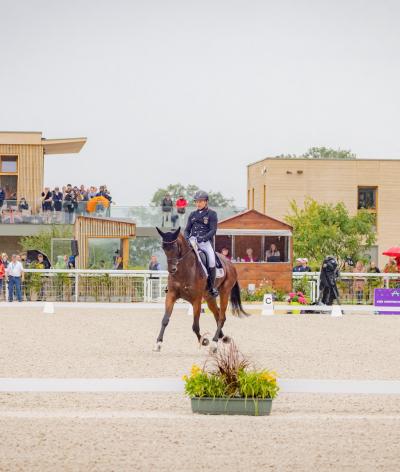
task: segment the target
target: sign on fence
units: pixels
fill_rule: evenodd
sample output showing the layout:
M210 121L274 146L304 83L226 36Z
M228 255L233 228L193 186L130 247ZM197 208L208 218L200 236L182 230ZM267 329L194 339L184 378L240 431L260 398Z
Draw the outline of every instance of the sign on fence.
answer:
M374 289L374 304L377 308L379 306L386 307L395 307L400 308L400 288L394 288L392 289ZM396 311L392 312L388 311L378 311L378 314L385 315L399 315L400 311Z

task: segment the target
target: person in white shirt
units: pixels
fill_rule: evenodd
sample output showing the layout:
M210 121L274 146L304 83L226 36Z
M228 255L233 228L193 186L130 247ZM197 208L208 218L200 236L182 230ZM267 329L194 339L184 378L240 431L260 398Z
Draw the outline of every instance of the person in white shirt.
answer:
M9 302L13 302L14 285L16 289L17 298L19 302L22 302L22 298L21 283L23 279L24 275L23 267L21 262L17 260L16 254L13 254L11 260L8 265L6 269L6 276L8 280L8 284Z

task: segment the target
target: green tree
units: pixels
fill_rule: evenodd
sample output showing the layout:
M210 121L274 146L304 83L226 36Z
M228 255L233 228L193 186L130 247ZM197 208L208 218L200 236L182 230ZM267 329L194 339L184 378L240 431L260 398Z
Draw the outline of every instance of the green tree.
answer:
M35 235L30 236L26 236L21 239L20 244L25 252L30 249L35 249L40 251L47 255L50 259L51 255L51 240L54 238L73 238L73 230L72 226L66 225L52 225Z
M301 158L318 159L355 159L357 155L348 150L335 149L327 147L311 147L304 153L300 155L292 154L282 154L274 157L280 158L291 159Z
M341 265L347 256L357 260L375 243L376 235L374 224L374 216L365 210L358 211L356 215L351 216L342 202L336 204L320 203L308 197L304 204L304 208L300 208L294 200L290 204L290 213L285 217L285 221L293 227L294 257L308 257L312 265L318 267L327 255L334 255Z
M161 202L164 197L166 193L170 194L172 200L176 200L181 194L190 202L191 202L196 191L200 190L198 186L191 184L185 186L179 183L175 184L171 184L164 188L159 188L154 194L150 203L155 206L160 206ZM226 198L219 192L208 191L209 197L209 202L211 206L218 207L225 207L232 206L233 202L233 198Z

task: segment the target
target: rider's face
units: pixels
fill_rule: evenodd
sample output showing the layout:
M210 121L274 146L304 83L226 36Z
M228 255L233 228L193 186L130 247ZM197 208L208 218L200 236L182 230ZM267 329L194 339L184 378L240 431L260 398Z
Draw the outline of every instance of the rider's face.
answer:
M205 200L197 200L195 203L198 210L200 210L204 209L207 203L207 201Z

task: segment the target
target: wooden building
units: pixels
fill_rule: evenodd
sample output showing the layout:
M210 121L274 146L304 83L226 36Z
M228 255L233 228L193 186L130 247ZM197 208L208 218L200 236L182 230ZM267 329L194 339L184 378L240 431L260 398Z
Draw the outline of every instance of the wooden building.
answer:
M293 249L292 238L292 227L283 222L265 215L255 210L248 210L219 222L215 242L217 252L221 252L223 248L227 248L237 270L241 287L247 287L249 283L258 286L262 283L271 285L275 288L290 291L292 286ZM250 247L252 249L254 262L245 262ZM276 246L275 255L271 256L270 249L272 244Z
M355 214L361 209L365 209L375 216L377 242L369 251L371 259L382 266L387 262L387 258L381 254L386 248L399 245L400 223L398 204L400 173L400 159L316 159L294 158L266 158L247 166L247 204L249 209L253 209L278 219L283 219L290 211L290 202L294 201L302 208L306 198L310 197L321 203L344 203L351 214Z
M0 132L0 187L5 190L5 200L20 200L23 196L27 201L33 213L40 208L41 196L44 185L44 155L78 153L86 142L86 138L52 139L44 139L41 132Z
M86 269L89 261L89 240L97 238L101 239L106 238L120 239L121 241L123 268L127 270L129 261L129 239L136 237L136 226L133 222L108 218L81 216L77 216L74 226L74 237L78 242L78 250L79 254L76 260L76 268L81 269Z

